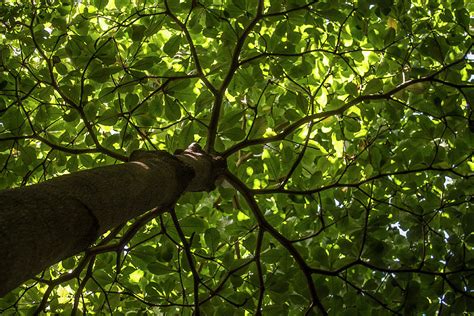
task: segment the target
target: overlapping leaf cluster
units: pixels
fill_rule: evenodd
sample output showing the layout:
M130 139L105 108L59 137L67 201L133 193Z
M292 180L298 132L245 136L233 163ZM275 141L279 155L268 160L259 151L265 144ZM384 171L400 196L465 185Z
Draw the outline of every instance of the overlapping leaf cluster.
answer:
M134 1L115 0L53 1L33 3L4 3L0 9L0 159L2 188L34 183L64 173L127 160L128 153L139 148L174 150L197 141L228 160L229 174L215 193L185 195L173 211L164 214L154 211L108 234L83 255L64 261L0 300L0 311L7 314L32 310L96 313L156 312L211 315L257 313L276 315L311 313L354 314L455 314L474 310L474 212L472 207L474 130L472 67L468 54L472 49L472 4L461 0L397 1L202 0Z

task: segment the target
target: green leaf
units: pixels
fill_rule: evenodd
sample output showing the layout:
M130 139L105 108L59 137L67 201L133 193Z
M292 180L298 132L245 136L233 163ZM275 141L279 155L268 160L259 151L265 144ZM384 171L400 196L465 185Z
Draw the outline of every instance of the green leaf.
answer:
M300 64L295 66L291 69L290 74L293 77L306 77L312 73L313 69L312 65L307 62L304 62Z
M161 296L159 292L158 291L161 287L160 285L154 282L150 282L150 283L146 285L145 290L147 297L155 299L159 299Z
M105 111L104 111L100 117L98 121L100 124L108 126L112 126L115 125L119 117L119 114L114 110L116 109L109 109Z
M206 243L210 249L211 251L211 253L214 253L216 251L220 241L220 235L219 231L215 228L211 227L206 230L204 235Z
M380 92L383 90L383 82L382 80L378 78L374 78L367 83L365 88L364 90L364 94L372 94Z
M24 147L21 152L21 158L25 165L29 165L36 161L36 151L34 148L30 147Z
M447 48L444 44L446 44L446 42L440 38L427 37L420 46L419 51L424 55L432 58L438 61L443 63L444 59L445 52Z
M359 131L361 128L361 126L357 119L349 119L345 121L345 126L347 129L349 131L354 133Z
M23 116L20 110L16 107L11 107L0 117L0 121L4 127L8 130L14 131L15 130L19 128L23 124L24 120Z
M144 25L134 25L133 24L132 29L131 39L136 42L140 41L143 39L146 28Z
M153 117L157 118L161 117L163 110L164 105L163 104L163 97L161 96L154 96L149 102L148 111L150 115L153 115Z
M71 257L67 259L63 261L62 260L62 264L63 268L68 269L73 269L75 266L76 262L74 257Z
M107 6L109 0L93 0L94 5L97 9L102 10Z
M127 0L114 0L115 7L118 9L121 9L127 6L130 2Z
M304 113L307 113L308 107L308 101L305 96L301 93L298 93L297 97L296 95L296 104L299 110ZM310 69L312 68L310 67L309 67Z
M320 11L320 14L326 18L332 21L343 22L346 17L347 16L338 10L334 9L327 9L329 10L324 10Z
M455 12L456 19L460 25L464 27L465 28L469 28L470 20L470 15L467 9L465 8L461 8L463 9L456 9Z
M170 242L166 242L159 248L158 259L165 262L169 262L173 259L175 250L175 245Z
M470 213L466 213L463 217L462 224L463 230L466 235L468 235L473 232L474 232L474 228L472 224L473 222L474 224L474 212L468 212Z
M95 164L95 162L93 158L89 155L81 155L79 158L79 159L81 163L84 167L89 168L93 167Z
M94 121L96 118L98 111L98 107L91 103L88 103L84 108L84 113L86 117L86 119L90 121Z
M249 138L257 138L263 136L268 125L267 121L265 117L257 117L254 122L253 127L249 136L251 137Z
M108 68L104 68L100 66L99 66L93 70L89 73L88 78L97 82L102 83L103 83L109 80L109 75L110 77L111 72Z
M147 56L138 60L130 66L132 68L142 70L150 70L153 66L158 65L161 60L159 57L155 56Z
M268 285L269 290L282 294L287 292L289 288L289 285L286 278L282 277L275 277L271 279L269 286Z
M149 127L154 126L154 125L156 122L156 117L149 113L144 112L146 113L140 113L139 115L135 115L132 117L136 118L137 124L141 127Z
M115 64L117 56L116 55L116 48L112 39L112 38L108 37L108 38L98 42L97 46L96 57L106 65L109 66Z
M180 107L176 100L168 96L165 96L165 115L167 119L171 121L175 121L181 118L181 114Z
M359 90L357 85L352 82L349 82L345 84L344 88L345 90L349 95L356 96L359 94Z
M390 27L387 31L384 38L384 45L387 46L392 45L396 38L396 33L395 29Z
M197 217L191 216L184 218L180 223L183 230L188 236L192 233L200 233L204 232L207 227L207 226L206 222L202 219Z
M156 275L164 275L176 272L169 266L158 262L151 262L153 263L148 264L147 268L149 272L150 272Z
M195 112L198 114L207 109L209 109L213 101L213 97L211 93L209 91L205 90L203 93L199 94L199 95L195 103Z
M6 88L8 84L8 81L4 80L0 80L0 90L2 90Z
M168 56L172 57L178 52L181 41L181 37L178 35L174 35L176 36L173 36L167 41L163 47L163 52L165 52Z
M238 127L234 127L232 128L227 130L223 132L223 136L224 136L234 141L238 141L244 139L246 135L245 131Z
M302 117L300 115L295 109L289 108L291 109L286 110L284 114L284 117L289 121L295 121Z
M128 110L130 110L137 106L139 102L139 98L137 94L130 93L132 94L128 94L125 98L125 105Z

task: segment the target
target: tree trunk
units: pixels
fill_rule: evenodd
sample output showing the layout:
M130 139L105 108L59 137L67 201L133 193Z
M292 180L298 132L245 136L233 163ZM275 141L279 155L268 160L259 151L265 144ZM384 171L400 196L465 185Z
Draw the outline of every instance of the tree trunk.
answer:
M199 146L193 144L185 152L174 156L163 151L153 152L137 151L132 154L128 163L96 168L62 176L37 184L25 187L0 191L0 297L23 283L54 263L85 250L89 246L103 233L155 207L165 209L174 204L184 191L211 191L216 176L213 158L203 153Z

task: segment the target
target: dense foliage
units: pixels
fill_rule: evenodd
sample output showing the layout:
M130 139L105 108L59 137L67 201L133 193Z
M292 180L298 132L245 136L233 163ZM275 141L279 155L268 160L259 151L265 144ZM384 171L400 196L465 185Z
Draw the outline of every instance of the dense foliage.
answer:
M108 233L85 253L63 261L0 300L0 312L4 315L44 310L58 313L119 314L149 313L222 315L327 313L336 315L455 314L474 310L474 180L474 114L468 103L474 101L473 65L468 57L472 47L474 4L467 0L320 0L152 0L4 1L0 8L0 188L37 183L61 174L122 161L136 148L161 149L172 152L197 140L207 151L227 157L229 173L215 192L185 194L173 210L162 214L155 210Z

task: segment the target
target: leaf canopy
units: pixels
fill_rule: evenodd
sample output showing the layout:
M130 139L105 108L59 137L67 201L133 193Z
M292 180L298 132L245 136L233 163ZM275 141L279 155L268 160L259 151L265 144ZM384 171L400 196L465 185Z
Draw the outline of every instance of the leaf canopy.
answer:
M124 161L136 148L173 151L197 140L210 152L227 158L230 175L214 192L186 194L171 212L160 214L151 212L106 234L89 252L63 261L0 300L0 312L5 315L43 310L59 313L115 314L146 313L222 315L327 313L335 315L456 314L474 311L474 176L474 140L472 36L473 2L460 0L360 1L194 0L142 1L108 0L5 2L0 6L0 188L37 183L64 173Z

